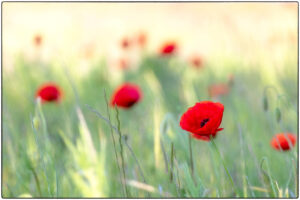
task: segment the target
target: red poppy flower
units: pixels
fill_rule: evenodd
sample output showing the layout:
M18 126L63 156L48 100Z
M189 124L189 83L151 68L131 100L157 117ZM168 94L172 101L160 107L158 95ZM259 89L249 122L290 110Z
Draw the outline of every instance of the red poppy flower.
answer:
M95 50L95 45L92 43L88 43L90 44L85 44L85 45L81 47L80 52L80 56L81 56L86 59L92 58L94 56Z
M202 58L198 56L195 56L191 58L191 64L196 68L202 68L203 66L203 62Z
M130 45L130 41L129 38L125 37L126 38L123 38L121 42L121 46L123 49L127 49Z
M208 135L202 135L192 134L193 137L197 139L206 141L210 141L210 135L206 136ZM217 132L212 134L211 133L212 138L215 138L217 134ZM222 130L221 128L220 130Z
M137 37L137 42L140 47L144 47L147 41L147 38L145 33L141 32L140 32Z
M177 46L175 42L169 42L165 44L164 44L160 50L160 54L163 56L169 55L173 54L177 49Z
M223 130L223 128L219 128L220 124L221 124L223 115L224 107L221 103L216 103L209 101L204 101L202 102L196 103L194 106L189 108L182 116L180 121L180 125L182 129L192 133L192 136L197 139L208 141L210 140L210 136L215 137L217 134L217 132Z
M119 64L119 68L124 70L129 68L129 64L128 59L122 58L121 58L119 60L118 66Z
M116 105L118 106L126 109L131 107L135 104L141 99L142 95L142 93L139 87L136 85L128 83L124 83L126 84L121 85L114 93L111 100L111 104L112 106Z
M208 88L208 92L210 97L217 97L227 95L229 92L229 86L226 84L222 84L223 83L219 84L214 84L209 86Z
M40 46L42 42L42 36L40 35L36 35L34 38L34 43L36 46Z
M294 134L288 133L278 133L280 134L276 134L271 141L271 145L274 149L279 150L283 149L281 150L285 151L290 150L294 145L295 147L296 140L296 136Z
M48 83L43 85L37 90L36 97L40 97L43 103L44 102L59 102L59 101L61 97L61 91L58 86L52 83Z

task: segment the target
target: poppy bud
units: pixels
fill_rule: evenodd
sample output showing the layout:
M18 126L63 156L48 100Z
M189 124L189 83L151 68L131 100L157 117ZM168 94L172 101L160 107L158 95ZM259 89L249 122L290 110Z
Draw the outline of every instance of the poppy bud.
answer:
M36 117L34 117L33 120L33 125L36 130L39 130L40 124L39 119Z
M281 120L281 113L279 108L277 107L275 111L276 117L277 122L279 123Z
M267 111L268 109L268 101L266 96L264 96L263 101L263 105L264 111Z

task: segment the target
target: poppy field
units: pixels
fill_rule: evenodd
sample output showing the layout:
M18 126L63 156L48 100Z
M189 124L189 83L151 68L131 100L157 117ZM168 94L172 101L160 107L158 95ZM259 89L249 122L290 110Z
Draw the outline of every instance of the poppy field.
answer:
M36 8L49 10L49 16L53 17L55 9L61 9L67 13L76 12L81 20L90 15L98 19L91 23L85 34L93 34L97 26L93 23L106 24L108 28L97 32L97 37L102 38L102 45L95 40L80 46L75 31L64 30L71 43L57 48L54 44L63 37L58 33L53 40L46 34L48 29L29 33L25 16L22 37L25 45L17 48L18 34L13 27L20 18L12 17L19 8L26 11L31 5L4 3L3 48L2 83L2 197L27 198L42 197L53 198L298 198L298 106L297 3L251 3L247 6L234 4L210 3L148 4L96 3L82 10L79 4L66 3L48 8L42 6ZM140 16L145 22L145 27L122 32L124 23L117 27L117 20L130 15L131 8L147 14ZM116 10L117 18L111 18L111 24L96 17L102 8ZM152 25L152 10L157 10L158 16L170 16L167 23L165 18L156 21L161 27ZM194 23L203 20L203 24L198 27L188 20L191 15L195 19ZM209 19L204 17L216 9L220 12ZM180 27L162 34L160 29L174 27ZM56 22L58 27L62 24L67 26L64 18ZM187 37L184 27L188 28L192 26ZM123 33L115 37L115 29ZM186 50L189 43L193 51ZM176 13L180 16L174 24ZM76 30L82 30L84 26L78 26ZM104 37L105 31L112 34ZM32 14L35 20L40 16ZM148 12L150 21L146 21Z

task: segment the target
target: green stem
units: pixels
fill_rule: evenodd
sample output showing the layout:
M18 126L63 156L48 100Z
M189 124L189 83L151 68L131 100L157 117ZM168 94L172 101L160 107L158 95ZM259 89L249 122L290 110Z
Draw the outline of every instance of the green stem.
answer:
M194 165L193 161L192 148L192 140L191 142L192 139L190 134L189 137L189 146L190 160L190 164L192 177L194 177Z
M219 174L216 168L217 168L216 165L217 167L215 159L213 159L214 157L212 146L211 144L209 150L210 152L210 157L212 158L211 161L212 167L214 172L214 176L216 180L218 180ZM221 194L222 190L221 187L222 189L221 185L221 181L217 181L217 186L216 191L218 195Z
M123 186L124 189L126 187L123 184L122 177L121 173L122 173L119 165L119 161L116 148L115 139L113 133L113 129L111 125L110 126L111 136L112 138L114 150L116 160L120 176L120 180ZM111 122L110 114L108 106L108 102L105 89L104 88L104 92L106 104L108 119ZM126 193L123 190L124 194Z
M115 107L116 111L117 125L118 130L120 134L119 137L120 150L121 158L121 163L123 174L124 183L126 195L126 197L130 196L127 194L129 193L128 190L126 183L126 178L125 167L124 158L123 151L122 136L120 129L120 125L119 112L117 107Z
M146 185L147 183L145 177L140 164L132 148L131 147L123 137L122 139L125 145L128 149L133 158L134 158L140 172L141 177L142 175L143 181ZM98 117L102 119L114 129L117 135L118 133L119 137L121 134L119 130L113 125L112 124L108 119L102 116L99 112L88 105L87 104L85 105L89 108L88 109L95 113Z
M41 122L42 120L42 125L44 137L48 137L47 128L47 126L44 114L42 110L41 104L41 100L39 98L37 101L38 114L40 115Z
M212 136L210 134L210 140L212 145L217 153L219 157L222 162L224 168L228 177L229 178L233 188L234 188L234 192L235 192L237 196L239 196L238 194L238 190L230 174L224 161L222 158L222 157L219 150L218 149L216 145Z
M173 166L174 152L174 146L172 141L171 146L171 163L170 176L170 180L172 183L173 179Z
M37 175L33 167L30 167L31 170L34 176L35 181L37 186L37 189L40 196L38 197L42 197L42 195L40 187L40 183Z
M47 174L46 166L44 158L46 158L48 157L47 153L48 147L46 142L44 141L48 140L48 137L47 126L44 114L42 109L40 97L37 100L37 112L42 122L43 135L42 142L44 144L40 145L40 138L38 133L34 126L33 119L31 119L33 131L35 135L35 138L37 146L40 152L40 155L39 155L46 179L48 192L51 196L52 195L49 184L49 179Z
M176 170L177 178L177 182L176 187L178 191L179 194L177 195L180 195L181 187L179 173L178 164L176 160L176 156L174 151L174 161Z

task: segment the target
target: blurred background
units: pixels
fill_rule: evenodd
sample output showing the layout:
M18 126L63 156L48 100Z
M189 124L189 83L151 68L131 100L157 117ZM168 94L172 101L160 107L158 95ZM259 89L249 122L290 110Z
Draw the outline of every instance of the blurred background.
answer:
M21 51L30 57L34 52L33 37L36 33L43 37L43 59L50 59L59 52L64 56L78 57L83 48L93 48L94 56L104 55L117 56L119 48L118 44L121 38L135 32L144 31L149 35L147 49L156 50L164 40L173 39L180 43L180 54L186 56L195 52L208 56L214 54L242 56L249 61L255 59L254 54L264 54L264 57L271 58L274 63L282 60L282 48L288 48L287 43L297 44L297 3L163 3L120 3L116 4L104 3L88 3L84 4L78 3L3 3L3 34L4 62L8 63L16 53Z
M270 141L276 133L287 132L297 135L298 34L298 3L293 2L241 3L59 3L4 2L2 12L3 105L2 160L2 197L218 197L297 197L298 163L297 147L284 152L271 148ZM221 154L220 158L212 143L193 139L189 141L189 134L180 128L179 121L182 114L197 102L205 100L221 102L225 108L222 124L223 130L214 140ZM119 135L115 134L116 146L112 145L110 126L93 112L92 108L108 119L105 97L109 101L116 88L126 82L138 84L143 94L142 100L129 110L116 110L109 107L111 123L117 127L119 116L124 142L118 143ZM59 103L39 104L36 100L36 93L41 84L54 81L64 93ZM161 50L168 41L176 45L176 52L164 56ZM234 191L223 165L222 158L226 164L238 191ZM121 176L121 149L123 148L126 178ZM115 160L115 151L119 157Z

